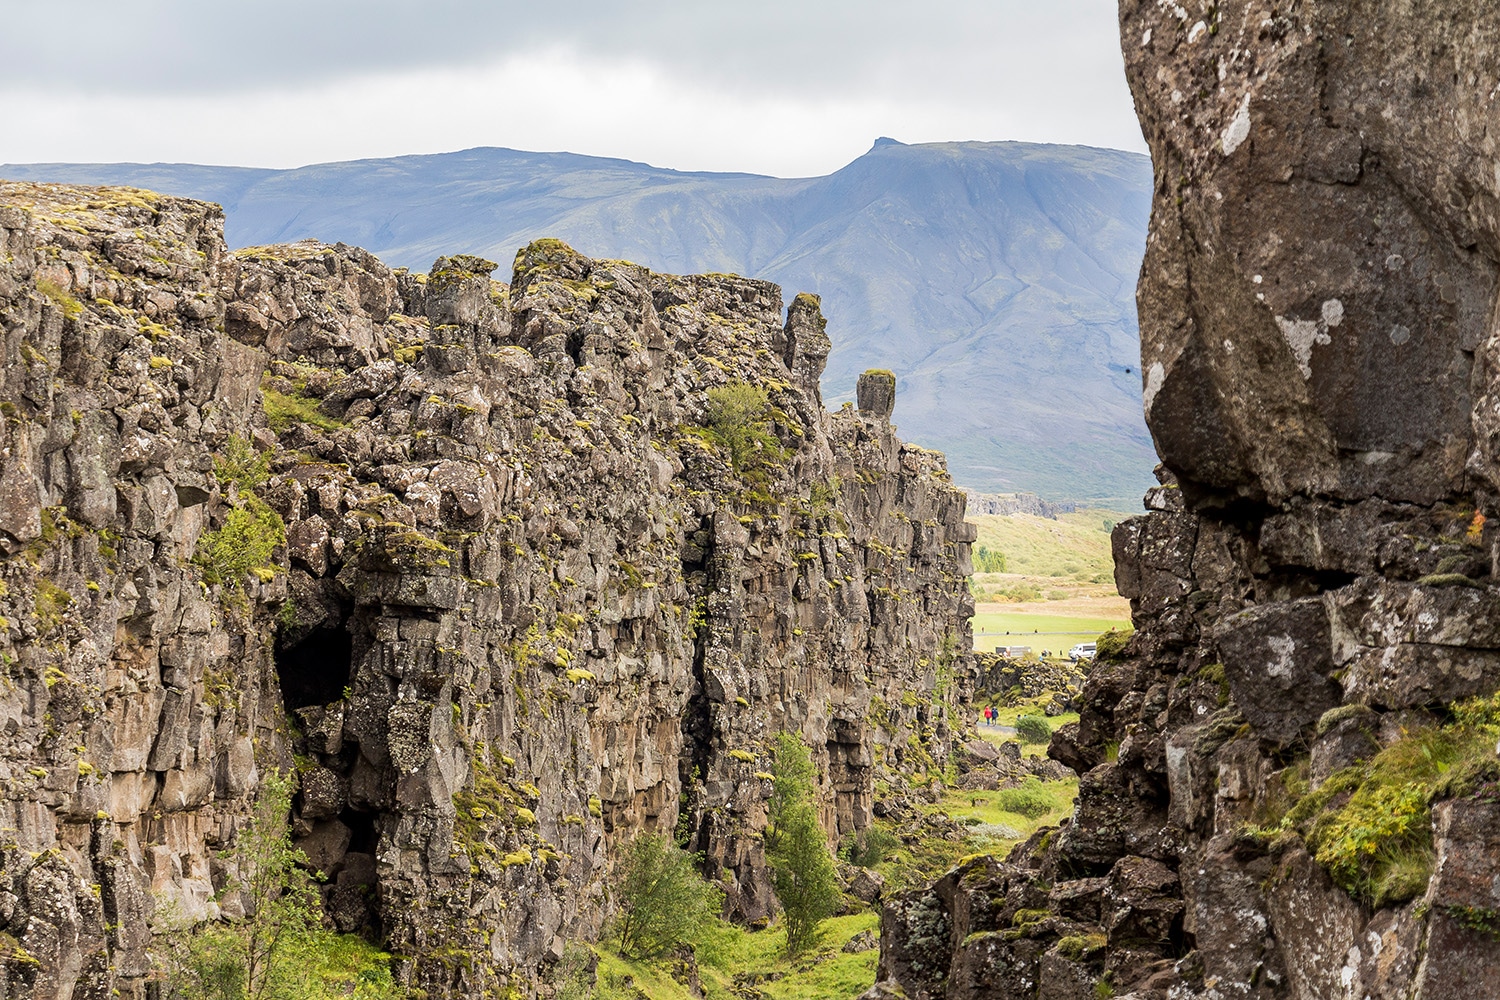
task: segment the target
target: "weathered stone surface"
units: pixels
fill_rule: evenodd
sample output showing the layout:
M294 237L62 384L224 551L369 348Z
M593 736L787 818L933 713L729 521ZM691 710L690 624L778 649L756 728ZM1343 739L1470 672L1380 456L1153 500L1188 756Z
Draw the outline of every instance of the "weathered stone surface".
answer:
M1300 738L1328 709L1340 703L1342 691L1330 675L1333 671L1332 650L1327 611L1321 599L1303 600L1254 608L1233 616L1221 624L1215 634L1233 700L1248 721L1263 736L1286 743Z
M1495 876L1500 867L1500 806L1492 801L1457 801L1442 803L1433 812L1438 863L1423 902L1432 913L1426 946L1416 977L1420 997L1440 1000L1493 995L1500 991L1500 942L1496 936L1496 914L1500 912L1500 881Z
M878 903L884 892L886 879L879 873L870 868L856 867L849 876L846 890L851 896L868 904Z
M878 419L889 419L894 409L896 386L895 376L887 371L870 370L864 373L859 378L857 388L857 404L861 413Z
M1134 947L1157 945L1165 946L1180 937L1183 906L1177 875L1162 863L1153 859L1127 856L1120 859L1109 873L1100 918L1112 944L1127 942Z
M153 898L186 920L243 914L213 858L232 841L268 768L300 774L291 823L312 865L335 877L323 890L328 916L341 930L383 933L402 982L434 998L523 989L569 938L594 938L608 915L604 865L610 847L644 830L686 829L741 918L764 918L774 907L762 846L767 735L801 732L827 779L817 793L831 839L869 827L876 774L907 795L909 775L950 758L950 713L972 688L964 578L973 532L940 456L898 441L884 413L827 413L816 388L829 347L816 297L798 296L783 322L781 289L733 276L669 277L541 240L520 255L509 287L478 257L440 258L427 278L392 272L365 251L311 242L225 253L218 208L139 192L0 183L0 619L6 693L0 693L0 812L9 833L0 883L0 927L47 968L49 997L74 987L141 995ZM766 389L765 428L786 454L741 470L705 431L708 390L738 380ZM219 548L219 557L267 540L247 573L211 574L206 543L255 508L250 492L287 528Z
M1202 11L1124 0L1120 19L1127 71L1159 181L1139 293L1148 421L1165 462L1185 481L1212 490L1282 499L1301 493L1432 503L1460 487L1470 450L1488 438L1470 423L1475 401L1488 391L1484 363L1473 383L1475 351L1486 342L1495 281L1497 179L1476 165L1493 154L1493 138L1466 123L1485 119L1484 87L1463 82L1493 72L1494 17L1454 6L1420 14L1386 4L1323 4L1272 13L1242 1ZM1464 44L1448 45L1450 16L1466 24Z
M1182 2L1121 1L1120 26L1127 73L1157 178L1149 241L1138 292L1146 415L1163 463L1143 516L1118 524L1113 539L1117 588L1131 601L1136 633L1117 662L1095 664L1079 697L1080 723L1057 733L1050 752L1084 773L1071 822L1010 857L1014 871L1066 885L1079 877L1155 873L1146 933L1111 934L1102 958L1118 996L1354 1000L1500 995L1492 923L1500 859L1495 853L1493 789L1479 777L1433 781L1435 871L1424 896L1372 910L1332 881L1286 816L1294 801L1334 773L1446 717L1456 702L1500 689L1500 552L1495 491L1500 482L1500 339L1495 332L1500 254L1500 182L1491 95L1500 79L1500 10L1463 4ZM1061 958L1064 920L1098 933L1136 910L1107 902L1097 916L1062 891L1019 938L1050 940L1048 958ZM1182 952L1164 956L1156 930L1176 898L1182 901ZM1076 981L1077 963L1047 970L1059 983Z

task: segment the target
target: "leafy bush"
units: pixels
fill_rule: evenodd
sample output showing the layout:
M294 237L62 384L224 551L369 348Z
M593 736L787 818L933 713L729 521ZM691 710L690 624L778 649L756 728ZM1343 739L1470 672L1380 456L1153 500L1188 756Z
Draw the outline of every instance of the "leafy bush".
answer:
M780 463L785 457L785 451L771 431L767 416L770 406L765 390L744 382L732 382L727 385L708 390L707 427L708 437L728 453L731 466L736 472L743 472L765 464Z
M223 453L214 459L214 474L221 484L234 484L241 493L257 490L267 484L270 478L270 464L272 455L270 451L257 454L249 441L239 436L232 436L227 440Z
M1052 734L1051 728L1043 716L1031 715L1022 715L1017 718L1015 726L1016 734L1024 744L1041 744L1050 742Z
M1053 809L1053 801L1037 780L1032 777L1019 787L1001 790L994 801L1000 809L1031 819L1038 819Z
M246 495L239 506L231 509L220 528L206 533L200 537L194 561L202 569L205 582L239 588L245 575L253 572L260 577L269 580L274 553L277 547L285 542L286 534L285 524L276 512L254 495Z
M973 552L973 565L975 573L1007 573L1007 562L1005 554L1000 551L990 549L983 545L979 545Z
M773 771L774 779L765 849L772 869L774 889L785 913L788 956L796 956L816 944L820 923L836 910L840 895L836 872L817 813L814 781L815 772L807 749L799 737L784 732L775 738Z
M695 941L705 929L718 921L724 898L723 892L705 880L697 870L698 858L677 847L667 835L640 834L626 845L617 870L616 890L621 909L616 925L621 955L642 958L658 955L678 945Z
M220 527L200 535L193 561L200 568L206 583L225 586L234 591L240 590L247 572L269 581L274 572L273 563L275 550L286 541L286 528L281 516L254 492L269 481L269 454L257 456L244 439L230 438L224 455L215 460L215 473L221 484L235 486L235 501Z
M1022 582L1006 587L993 589L988 591L989 596L1001 601L1012 602L1028 602L1041 600L1043 596L1041 589L1034 585Z
M876 827L870 827L846 838L841 845L840 856L851 864L868 868L874 867L884 861L887 855L900 846L900 839L886 830Z

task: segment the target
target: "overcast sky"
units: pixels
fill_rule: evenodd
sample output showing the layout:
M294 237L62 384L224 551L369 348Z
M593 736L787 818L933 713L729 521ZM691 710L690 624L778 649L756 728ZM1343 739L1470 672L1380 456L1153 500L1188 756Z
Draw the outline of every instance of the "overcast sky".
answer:
M1145 151L1123 76L1114 0L789 0L668 0L647 4L585 0L510 2L354 0L0 0L0 107L5 108L0 161L173 161L282 167L325 161L453 150L482 145L622 157L680 169L739 170L787 176L826 174L854 159L882 134L907 142L1010 139L1084 144Z

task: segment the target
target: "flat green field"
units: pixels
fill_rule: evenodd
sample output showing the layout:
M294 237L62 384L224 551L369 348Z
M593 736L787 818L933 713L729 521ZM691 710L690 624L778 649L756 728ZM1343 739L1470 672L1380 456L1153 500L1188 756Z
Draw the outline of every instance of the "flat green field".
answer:
M1092 641L1100 634L1112 628L1130 628L1129 618L1090 617L1004 612L982 612L975 614L972 623L975 651L992 651L1000 646L1030 646L1034 654L1044 649L1064 655L1073 644Z

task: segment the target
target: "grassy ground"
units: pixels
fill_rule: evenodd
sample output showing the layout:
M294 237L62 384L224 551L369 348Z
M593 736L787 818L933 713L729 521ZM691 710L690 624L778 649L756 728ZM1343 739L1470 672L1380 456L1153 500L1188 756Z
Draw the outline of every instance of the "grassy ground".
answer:
M1046 649L1055 654L1064 652L1077 643L1094 641L1098 635L1112 628L1129 628L1130 618L1103 617L986 610L975 614L972 623L975 651L991 651L1000 646L1029 646L1034 654Z
M706 1000L737 1000L736 986L750 985L772 1000L852 1000L874 984L879 951L875 949L846 955L841 949L855 935L865 930L878 935L879 913L873 910L825 921L821 940L814 949L795 960L785 958L785 931L778 926L758 932L726 925L714 932L712 941L699 949L699 975ZM592 992L579 995L606 1000L693 1000L690 991L670 974L670 961L644 961L622 958L607 944L599 945L598 987Z
M1053 826L1072 812L1079 784L1076 778L1058 782L1027 781L1021 788L992 791L947 788L938 804L922 807L925 812L945 814L963 826L966 835L957 841L935 837L921 838L894 851L877 869L887 878L887 893L926 884L967 856L979 853L1003 856L1042 827Z
M1043 826L1054 826L1063 818L1071 814L1078 785L1076 779L1060 782L1029 781L1020 788L995 791L967 791L949 788L936 808L971 829L971 846L991 853L1002 853Z
M1004 705L992 703L997 711L998 727L986 726L978 728L979 735L990 742L997 744L1009 741L1014 741L1014 737L1003 731L1000 727L1014 727L1017 718L1022 715L1041 716L1053 731L1066 724L1078 721L1079 715L1075 712L1069 712L1051 717L1045 716L1042 709L1035 704L1035 700L1027 700L1015 705ZM985 703L981 702L977 707L982 709Z
M1103 587L1112 592L1112 560L1109 536L1116 522L1130 515L1112 511L1089 510L1063 515L1058 521L1026 514L974 516L970 519L979 530L974 552L983 549L1005 555L1005 571L976 574L976 597L988 594L1004 599L1042 599L1048 596L1060 596L1072 590Z

